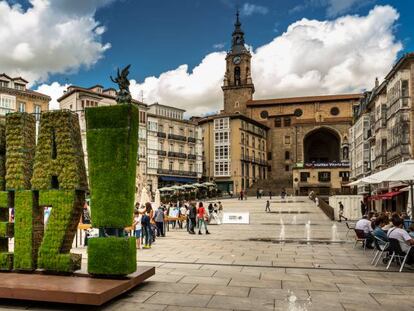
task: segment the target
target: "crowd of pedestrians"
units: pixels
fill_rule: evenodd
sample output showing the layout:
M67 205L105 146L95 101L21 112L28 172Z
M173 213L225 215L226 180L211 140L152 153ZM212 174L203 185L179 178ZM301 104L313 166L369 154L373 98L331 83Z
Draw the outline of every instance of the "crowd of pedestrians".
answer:
M220 221L219 215L222 215L223 207L221 201L209 204L207 210L204 206L203 202L186 202L181 202L166 204L162 204L154 211L152 204L148 202L143 206L136 205L133 221L134 235L136 239L136 245L137 249L149 249L155 241L156 237L165 237L165 228L171 224L173 229L177 227L181 228L186 228L189 234L196 234L196 229L198 229L198 234L209 234L208 225L213 218L218 225Z

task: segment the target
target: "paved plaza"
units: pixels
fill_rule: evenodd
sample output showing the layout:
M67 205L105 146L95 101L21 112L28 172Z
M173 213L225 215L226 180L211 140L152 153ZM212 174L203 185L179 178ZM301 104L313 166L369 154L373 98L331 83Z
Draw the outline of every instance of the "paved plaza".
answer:
M414 272L397 273L395 267L384 273L384 265L371 266L372 251L364 252L360 246L353 248L352 233L346 238L346 225L332 222L308 198L297 198L282 203L278 197L271 200L272 213L264 213L266 199L250 198L246 201L223 200L225 212L250 212L250 225L213 225L209 227L211 235L190 235L183 229L171 229L165 238L158 238L151 250L138 250L138 265L156 266L156 275L134 290L98 309L111 310L186 310L190 311L241 310L414 310ZM5 308L28 309L68 309L67 305L3 301L0 306ZM91 310L95 308L80 306L72 309ZM82 253L86 256L85 249L77 249Z

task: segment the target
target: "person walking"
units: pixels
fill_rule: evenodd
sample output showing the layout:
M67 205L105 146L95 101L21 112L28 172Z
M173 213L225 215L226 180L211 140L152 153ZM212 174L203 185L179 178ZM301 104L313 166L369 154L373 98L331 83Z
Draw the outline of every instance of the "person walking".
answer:
M142 216L137 209L134 213L134 220L133 224L134 228L134 235L136 239L136 248L139 249L141 248L141 238L142 226L141 222Z
M367 211L366 207L366 203L365 205L364 201L361 200L360 202L361 216L365 215Z
M206 211L204 207L202 202L199 202L199 206L197 210L198 225L199 229L198 233L199 235L203 234L201 232L202 225L204 225L205 231L206 234L210 234L207 228L207 226L206 217L208 220L208 216Z
M196 207L194 203L191 203L189 209L188 218L189 216L189 234L195 234L194 227L195 229L196 221L197 211Z
M144 244L143 249L147 249L151 248L152 240L151 218L152 214L152 208L150 203L146 204L144 213L142 216L141 220L142 230L144 237Z
M260 192L258 188L256 192L257 199L259 199L260 195Z
M345 221L349 220L344 216L343 217L344 210L344 206L340 200L339 205L339 218L338 222L341 222L342 218L346 220Z
M160 205L156 211L155 212L154 219L156 224L157 230L157 237L163 236L162 237L166 236L165 235L164 230L164 221L165 217L164 212L164 208Z
M240 200L243 200L243 190L241 190L240 193Z
M269 191L269 200L273 199L272 198L272 191Z
M268 200L267 199L265 212L271 212L270 207L270 201Z

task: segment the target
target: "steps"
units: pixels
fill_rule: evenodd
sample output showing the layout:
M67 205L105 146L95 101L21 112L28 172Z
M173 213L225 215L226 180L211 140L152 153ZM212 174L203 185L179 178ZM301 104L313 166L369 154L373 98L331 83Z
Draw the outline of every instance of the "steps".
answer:
M250 196L256 196L257 190L259 189L263 190L263 194L264 196L268 196L270 190L274 196L280 195L282 188L284 188L288 194L292 194L293 190L292 185L282 181L274 179L262 179L264 180L259 180L255 183L249 188L247 190L247 195Z

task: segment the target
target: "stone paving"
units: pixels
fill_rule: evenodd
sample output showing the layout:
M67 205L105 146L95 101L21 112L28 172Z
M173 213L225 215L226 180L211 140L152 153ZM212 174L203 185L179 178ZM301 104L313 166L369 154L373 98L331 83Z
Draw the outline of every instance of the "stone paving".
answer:
M223 200L225 212L248 211L250 215L250 225L209 225L210 235L189 235L185 230L179 229L170 230L165 238L158 238L151 250L138 250L138 265L156 266L156 274L140 286L98 309L111 310L186 310L190 311L239 310L374 310L414 310L414 272L397 273L394 266L387 273L382 263L375 267L371 266L372 252L362 250L360 246L353 248L352 233L347 240L345 225L330 221L308 198L298 198L283 202L278 197L271 201L272 213L264 213L265 199L250 198L246 201ZM0 308L27 309L67 309L71 306L64 305L6 301L0 299ZM90 307L76 306L73 310L94 310ZM305 227L309 220L310 235ZM86 256L85 249L76 249L81 252Z

